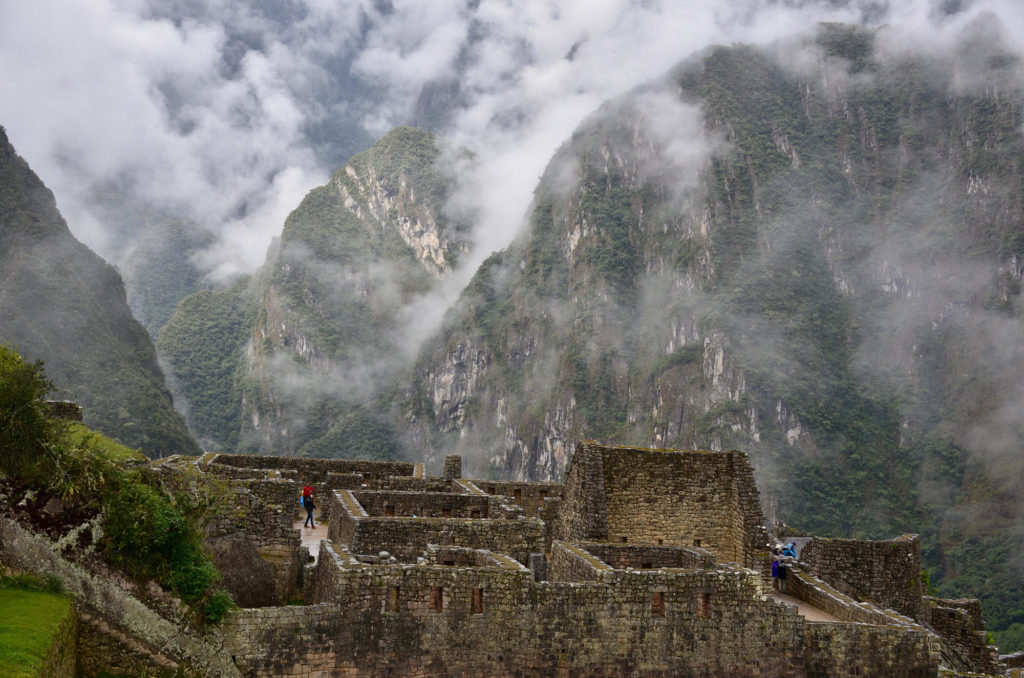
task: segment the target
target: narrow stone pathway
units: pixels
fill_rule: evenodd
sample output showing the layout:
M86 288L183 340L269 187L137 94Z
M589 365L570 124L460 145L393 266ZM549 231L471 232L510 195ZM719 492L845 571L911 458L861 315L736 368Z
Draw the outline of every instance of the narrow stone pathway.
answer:
M301 545L307 547L315 562L318 557L320 548L320 541L327 538L328 534L328 525L320 520L319 511L314 510L314 516L316 523L316 528L310 528L302 527L307 515L302 510L301 517L296 520L293 527L299 531L301 536Z
M797 606L797 611L809 621L828 622L840 622L841 620L824 611L805 602L788 595L773 590L768 594L775 600L791 605Z

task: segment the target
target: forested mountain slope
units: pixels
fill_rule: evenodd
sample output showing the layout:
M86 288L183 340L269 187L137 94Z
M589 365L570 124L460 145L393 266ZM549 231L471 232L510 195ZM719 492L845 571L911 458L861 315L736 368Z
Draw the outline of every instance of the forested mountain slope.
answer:
M741 448L752 455L769 508L782 520L820 534L883 537L906 531L924 532L927 562L944 592L971 591L983 597L991 629L1024 621L1022 577L1020 419L1024 404L1020 286L1024 239L1024 150L1020 63L1000 48L996 30L974 26L950 59L882 49L867 30L825 25L817 35L770 48L739 46L708 49L667 76L604 106L560 148L536 190L528 228L510 248L491 257L477 273L439 337L426 348L403 395L403 413L411 438L433 454L460 453L479 469L511 477L557 477L578 438L660 447Z
M175 453L196 453L199 449L173 405L156 360L155 350L144 328L134 320L127 304L123 284L117 272L72 236L56 207L54 197L13 148L0 127L0 333L0 341L9 344L28 360L44 360L49 378L58 386L60 396L75 400L83 407L86 424L151 456Z
M159 346L190 405L190 423L197 434L218 448L278 454L388 458L399 455L400 438L389 417L386 396L398 373L416 357L409 336L427 315L421 305L451 271L460 253L466 249L465 229L449 220L442 211L452 180L439 169L443 148L431 133L411 128L398 128L337 171L327 185L312 190L287 219L281 238L253 282L243 281L227 292L200 292L186 299L160 335Z

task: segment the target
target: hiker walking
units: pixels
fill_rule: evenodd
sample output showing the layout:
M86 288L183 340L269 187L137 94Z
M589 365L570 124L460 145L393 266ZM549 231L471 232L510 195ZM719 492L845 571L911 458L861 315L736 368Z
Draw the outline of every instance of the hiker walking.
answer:
M307 517L304 523L304 527L315 528L313 513L315 506L313 498L313 489L309 484L303 488L302 505L307 510Z

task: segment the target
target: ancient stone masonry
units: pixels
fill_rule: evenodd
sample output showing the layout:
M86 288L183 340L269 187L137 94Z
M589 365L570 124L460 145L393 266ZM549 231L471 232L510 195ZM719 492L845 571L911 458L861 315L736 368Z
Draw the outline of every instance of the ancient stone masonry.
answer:
M961 647L954 652L940 634L918 622L923 601L909 574L920 574L919 543L912 536L882 543L823 540L811 548L812 562L791 562L791 594L831 614L839 622L812 622L770 595L770 544L749 459L740 452L650 450L579 443L563 485L462 478L457 456L446 457L443 476L427 476L418 468L355 466L321 460L295 460L299 476L326 483L326 473L360 473L362 482L330 488L328 540L322 541L316 568L306 572L307 606L241 610L226 625L232 655L244 675L274 675L547 676L936 676L945 655L972 655ZM245 469L271 467L258 459L242 458ZM276 459L272 466L285 471L288 460ZM235 458L218 457L213 463L230 465ZM857 580L847 570L869 573ZM949 634L961 628L950 621Z
M751 468L746 456L739 452L672 451L618 448L581 443L568 471L561 515L555 533L561 540L586 540L698 547L712 552L718 560L736 562L762 571L768 555L768 537Z
M904 535L895 539L884 541L872 541L814 538L803 546L800 556L803 563L836 589L859 600L869 600L883 607L891 608L916 619L920 617L922 602L920 543L917 535Z
M975 599L944 600L925 596L922 611L922 620L936 630L946 642L944 646L949 664L963 671L975 670L990 673L1001 672L1000 661L996 648L987 645L985 627L982 617L979 601Z
M299 487L313 482L328 529L314 565L273 567L273 599L234 611L216 630L222 676L391 676L598 677L739 676L938 677L941 671L999 674L1006 668L986 645L978 601L947 601L921 597L919 542L912 534L885 542L814 539L803 547L801 561L789 560L788 599L771 592L770 545L750 462L742 452L652 450L580 443L567 470L565 485L463 478L457 456L446 457L442 476L430 476L415 464L207 455L199 459L164 459L162 473L191 478L198 472L226 485L235 509L210 522L210 538L248 544L267 563L303 563L306 549L299 546ZM119 666L155 666L171 660L187 671L203 672L171 639L151 634L133 655L131 626L121 619L113 633L88 624L88 647L117 640ZM244 568L223 568L228 583L258 569L253 562ZM789 602L794 599L837 621L819 622Z

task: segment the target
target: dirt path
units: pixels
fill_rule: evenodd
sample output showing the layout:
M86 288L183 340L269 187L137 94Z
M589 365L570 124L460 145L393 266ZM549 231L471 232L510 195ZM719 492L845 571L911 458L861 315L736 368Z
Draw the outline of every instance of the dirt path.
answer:
M316 522L316 527L311 529L302 526L306 518L304 510L301 517L295 521L294 528L300 531L302 545L307 547L315 562L319 555L320 541L328 537L328 525L320 520L318 511L314 511L314 515Z
M786 594L783 594L776 591L772 591L768 594L775 600L791 605L796 605L799 613L809 621L830 622L840 622L840 620L826 612L807 603Z

